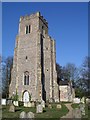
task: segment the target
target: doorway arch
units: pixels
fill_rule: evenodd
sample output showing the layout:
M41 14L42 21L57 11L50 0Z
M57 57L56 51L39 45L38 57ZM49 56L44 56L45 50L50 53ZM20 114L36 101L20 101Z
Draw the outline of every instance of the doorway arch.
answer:
M29 93L26 89L23 93L23 97L22 95L23 102L29 102Z

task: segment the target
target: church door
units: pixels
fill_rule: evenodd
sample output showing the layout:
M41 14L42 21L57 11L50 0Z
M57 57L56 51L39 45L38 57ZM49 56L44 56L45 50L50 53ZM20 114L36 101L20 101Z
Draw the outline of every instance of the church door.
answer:
M29 102L29 95L28 91L25 91L23 95L23 102Z

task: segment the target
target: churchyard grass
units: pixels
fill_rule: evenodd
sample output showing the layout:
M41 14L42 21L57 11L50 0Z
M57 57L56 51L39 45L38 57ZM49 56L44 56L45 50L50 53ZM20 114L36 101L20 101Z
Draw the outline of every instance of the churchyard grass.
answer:
M47 107L45 108L43 113L41 114L36 114L36 118L59 118L67 114L69 110L67 108L64 104L62 104L62 108L61 109L57 109L56 106L56 104L52 104L52 108L51 109Z
M68 111L67 107L63 104L62 103L62 108L61 109L57 109L56 106L56 104L52 104L52 108L51 109L47 107L45 109L44 107L44 112L42 113L37 114L36 112L36 108L28 108L21 106L23 107L16 107L16 111L13 113L9 112L9 106L2 106L2 114L3 118L19 118L20 113L23 111L27 112L26 113L31 111L31 112L35 113L35 118L59 118L67 114L68 112Z
M85 116L82 116L82 118L89 118L87 119L90 120L90 109L89 111L88 106L89 105L85 104ZM79 108L79 106L80 104L75 103L71 105L73 109L78 108ZM82 120L83 120L84 119L82 119Z
M79 108L79 105L81 104L75 103L71 105L73 109L78 108Z

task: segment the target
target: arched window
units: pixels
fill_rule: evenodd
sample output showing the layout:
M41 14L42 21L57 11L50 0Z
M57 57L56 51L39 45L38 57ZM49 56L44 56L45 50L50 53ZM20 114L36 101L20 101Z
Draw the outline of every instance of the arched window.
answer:
M25 72L24 73L24 85L29 85L29 72L27 71Z
M26 26L25 27L25 34L27 34L31 32L31 27L32 26L28 25Z

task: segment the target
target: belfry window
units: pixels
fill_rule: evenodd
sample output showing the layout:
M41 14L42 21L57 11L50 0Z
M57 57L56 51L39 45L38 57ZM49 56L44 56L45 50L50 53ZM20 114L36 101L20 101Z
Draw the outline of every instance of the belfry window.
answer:
M24 85L29 85L29 72L27 71L25 72L24 73Z
M31 26L29 25L28 24L25 28L25 34L27 34L31 32Z

